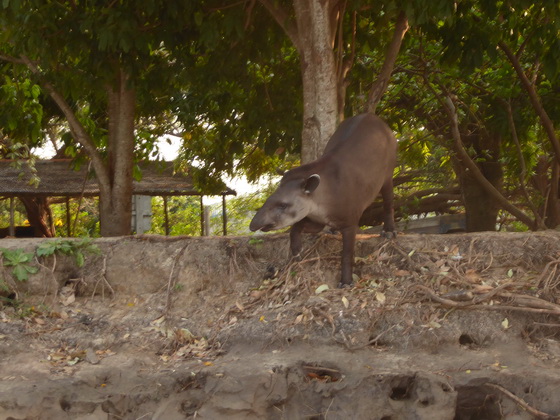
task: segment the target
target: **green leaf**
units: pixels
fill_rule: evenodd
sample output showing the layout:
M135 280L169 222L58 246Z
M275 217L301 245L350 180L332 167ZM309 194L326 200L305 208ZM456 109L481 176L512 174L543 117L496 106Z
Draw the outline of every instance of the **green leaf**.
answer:
M82 267L84 265L85 259L84 255L82 252L78 251L75 253L76 265L77 263L78 267Z
M39 268L35 266L25 265L24 264L24 268L28 273L33 274L37 273L39 270Z
M26 266L20 265L16 265L13 270L13 274L16 278L18 281L22 282L28 280L28 272L25 267Z
M36 251L37 256L41 257L53 255L55 253L56 249L56 243L54 242L43 242L43 243L39 245Z

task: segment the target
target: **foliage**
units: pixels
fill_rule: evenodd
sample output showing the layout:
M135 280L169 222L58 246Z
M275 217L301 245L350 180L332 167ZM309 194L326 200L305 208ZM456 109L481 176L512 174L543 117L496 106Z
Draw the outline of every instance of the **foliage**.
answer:
M178 196L180 197L168 197L169 235L200 235L201 231L200 222L201 218L200 213L200 197ZM162 197L154 197L152 200L152 228L147 233L165 235L165 217L163 199Z
M91 239L87 238L84 238L80 240L56 240L43 242L37 247L36 252L37 257L48 257L56 254L60 254L74 257L77 267L83 267L85 260L85 256L88 254L99 254L100 252L99 247L92 243Z
M108 154L107 86L113 79L116 65L125 68L137 92L135 158L156 158L155 140L171 133L184 139L180 161L185 168L195 161L200 165L191 171L196 184L215 192L223 187L219 177L244 172L250 180L296 164L301 142L302 99L301 64L294 45L259 2L229 4L220 0L176 3L159 0L99 3L47 3L28 0L9 0L2 3L0 54L16 58L25 53L42 66L43 79L36 79L17 61L3 62L0 83L0 129L5 154L23 155L30 146L44 140L48 128L64 139L67 155L81 162L85 154L60 119L60 113L37 85L46 80L61 90L103 157ZM388 0L371 7L360 1L348 1L341 27L342 49L335 53L353 64L343 83L346 88L345 116L362 111L369 87L383 64L385 48L392 35L394 16L403 8L412 26L406 36L386 94L378 110L399 135L399 166L397 174L399 196L413 196L406 204L411 215L423 200L414 197L423 191L457 188L465 165L457 158L442 98L454 98L465 148L480 168L489 161L499 164L503 174L499 188L506 198L527 211L532 208L544 214L554 199L545 195L555 186L552 147L513 67L499 48L507 44L515 53L556 128L560 123L560 48L558 33L560 9L554 0L496 2L484 0L469 0L458 2L416 0L402 3ZM171 234L199 234L200 206L198 199L169 198ZM250 210L262 197L228 198L229 233L244 233ZM98 235L96 213L90 209L81 212L75 235ZM163 199L154 198L154 233L163 233ZM213 232L221 232L218 204L211 219ZM55 219L64 223L63 210L55 209ZM456 202L453 212L465 203ZM291 2L275 2L286 7Z
M0 249L3 259L3 266L12 267L12 274L19 282L28 280L29 274L34 274L38 272L38 267L29 264L33 261L34 254L26 252L21 249L7 249L3 248Z
M54 240L42 242L32 253L19 248L13 249L0 248L3 266L8 267L12 267L12 274L15 279L20 282L27 281L30 274L36 274L40 269L33 262L38 258L45 258L56 255L64 255L72 257L78 267L84 266L86 255L99 254L100 250L98 246L92 243L91 239L84 238L79 240ZM0 279L0 289L9 290L9 284L6 279Z
M71 236L76 237L100 237L99 220L98 199L86 197L80 201L76 199L70 200L71 230ZM55 203L50 205L53 216L53 220L56 236L61 237L68 237L68 231L66 209L66 203Z

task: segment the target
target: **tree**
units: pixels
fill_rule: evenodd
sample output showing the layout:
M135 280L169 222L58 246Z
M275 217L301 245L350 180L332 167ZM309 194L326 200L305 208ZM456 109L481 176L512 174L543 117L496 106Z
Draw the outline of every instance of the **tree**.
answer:
M303 123L301 161L306 163L316 159L322 154L325 146L336 127L344 118L344 107L346 94L347 76L353 64L356 48L356 35L358 15L360 6L358 2L341 2L337 0L318 1L312 0L293 0L291 7L271 0L259 0L283 29L299 53L303 92ZM391 16L398 16L393 38L387 51L385 62L377 82L373 87L369 95L368 111L373 112L381 96L385 90L403 37L408 29L406 15L391 4L383 11Z
M4 12L1 16L3 59L15 65L24 66L58 106L66 118L72 138L91 160L100 188L100 205L101 235L106 236L130 234L131 201L134 158L139 137L150 137L149 131L142 134L136 130L140 121L162 112L161 89L155 89L153 82L157 77L172 80L165 75L173 74L173 62L168 57L168 50L180 46L189 39L192 15L188 2L173 4L157 0L145 2L51 3L30 0L3 2Z
M544 159L537 159L537 151L554 152L554 142L551 138L551 130L542 127L543 115L530 109L536 109L534 99L528 100L519 83L520 77L515 61L524 61L533 89L547 99L540 101L557 115L557 108L552 100L558 81L557 69L550 59L553 43L550 35L555 30L547 19L546 2L526 6L519 4L503 3L497 6L489 2L461 2L456 13L445 20L427 21L420 25L414 25L404 55L408 59L400 64L397 71L399 97L388 97L384 103L409 124L429 130L436 147L447 149L462 192L462 201L466 209L468 230L494 230L499 211L505 210L532 229L556 225L551 213L557 202L554 168L539 163L550 161L545 153ZM517 53L512 56L499 53L499 48L504 51L503 40L516 45ZM535 171L540 171L544 178L551 177L550 182L540 183L540 190L533 187ZM547 62L547 66L539 65L540 61Z

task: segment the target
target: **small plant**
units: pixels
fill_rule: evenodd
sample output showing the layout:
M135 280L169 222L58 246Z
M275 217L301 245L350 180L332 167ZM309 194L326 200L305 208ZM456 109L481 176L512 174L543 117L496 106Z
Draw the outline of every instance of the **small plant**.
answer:
M22 249L10 249L0 248L3 266L8 267L12 267L12 275L18 281L23 282L28 280L30 274L35 274L40 270L34 263L35 257L47 257L59 254L73 256L78 267L83 267L86 254L100 254L98 246L92 243L91 239L86 238L81 240L61 240L45 241L38 246L35 252L27 252ZM0 290L8 291L12 290L9 284L5 279L0 279Z
M249 244L252 245L259 245L263 243L265 241L262 239L253 237L249 239Z
M22 249L1 249L0 251L2 254L4 266L13 267L12 273L17 280L21 282L28 280L29 274L33 274L38 272L38 267L30 264L33 260L34 254L32 253L26 252Z
M77 266L82 267L85 261L85 254L89 253L92 254L100 254L100 249L87 238L84 239L75 241L69 240L59 240L43 242L42 244L37 247L36 253L38 257L46 257L58 254L62 254L72 256L74 256Z

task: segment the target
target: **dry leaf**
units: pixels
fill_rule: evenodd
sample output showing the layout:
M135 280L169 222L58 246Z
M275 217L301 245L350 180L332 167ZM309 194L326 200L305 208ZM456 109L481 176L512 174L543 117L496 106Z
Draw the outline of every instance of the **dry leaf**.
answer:
M472 269L467 269L465 273L465 278L468 282L473 283L477 283L480 281L480 277L476 272L476 270Z
M75 302L75 294L72 294L63 299L61 303L65 306L67 306Z
M322 284L315 290L315 294L317 294L317 295L329 289L329 286L326 284Z
M406 270L398 270L395 272L395 276L400 277L402 277L410 275L410 272Z
M386 300L386 297L384 293L380 292L376 292L376 300L381 303L384 304Z
M348 300L344 295L341 300L342 300L342 302L346 309L350 308L349 307L349 302Z

